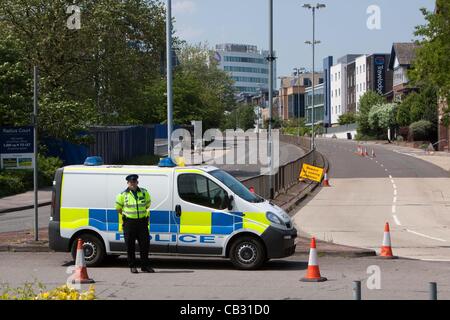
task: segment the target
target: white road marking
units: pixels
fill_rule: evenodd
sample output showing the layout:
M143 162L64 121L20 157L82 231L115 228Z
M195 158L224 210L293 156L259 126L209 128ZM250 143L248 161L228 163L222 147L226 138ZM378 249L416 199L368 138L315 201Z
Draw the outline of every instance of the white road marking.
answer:
M392 175L389 175L389 177L392 181L393 178Z
M392 207L392 213L396 213L396 207L394 204Z
M442 242L447 242L446 240L438 238L433 237L420 233L407 229L406 230L407 232L420 236L430 239Z
M397 190L395 188L394 193L395 197L397 194Z
M394 186L395 182L393 179L392 180L391 178L391 182Z
M393 215L394 220L397 225L400 226L401 226L401 223L396 215Z
M382 167L384 167L384 165L382 164L379 165Z
M396 189L397 189L397 186L394 184L393 183L393 188Z
M398 197L394 196L393 201L395 204L397 202L397 198Z

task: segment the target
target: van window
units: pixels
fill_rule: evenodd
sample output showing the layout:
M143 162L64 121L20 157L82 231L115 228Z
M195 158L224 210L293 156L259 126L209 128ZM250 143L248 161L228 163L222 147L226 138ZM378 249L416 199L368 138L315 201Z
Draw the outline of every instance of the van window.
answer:
M227 192L211 180L201 175L195 174L183 174L178 177L178 191L180 198L188 202L199 205L220 210L227 208L226 199L228 196Z
M212 176L216 178L224 184L229 188L237 195L241 198L249 202L254 203L264 202L265 200L259 196L250 192L241 182L226 172L222 170L215 170L210 172L209 172Z

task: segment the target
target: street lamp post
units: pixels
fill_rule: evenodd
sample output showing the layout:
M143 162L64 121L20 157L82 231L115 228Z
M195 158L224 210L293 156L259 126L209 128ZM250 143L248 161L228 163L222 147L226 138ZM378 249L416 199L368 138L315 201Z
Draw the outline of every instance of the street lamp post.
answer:
M268 0L269 10L269 53L267 58L269 66L269 88L268 97L269 115L268 138L268 143L269 165L269 181L270 199L273 199L274 195L273 185L272 181L273 175L273 160L272 129L272 119L273 97L273 74L274 72L273 67L273 63L275 59L273 49L273 0Z
M313 59L312 66L312 110L311 114L312 114L311 120L312 124L312 129L311 150L315 150L315 138L314 127L315 121L314 117L315 97L315 45L320 43L320 41L316 41L315 38L315 11L319 9L327 7L323 4L318 3L314 6L310 4L304 4L303 7L307 9L311 9L312 10L313 22L313 39L311 43L311 41L307 41L304 43L312 45L312 61Z
M298 81L297 85L298 93L297 91L298 99L297 113L298 127L298 137L300 137L300 100L301 102L300 95L300 75L304 68L295 68L293 69L297 76L297 81Z
M166 38L167 72L167 123L168 145L168 157L172 157L172 144L171 137L173 129L173 102L172 69L172 9L171 0L167 0L167 5L166 28Z

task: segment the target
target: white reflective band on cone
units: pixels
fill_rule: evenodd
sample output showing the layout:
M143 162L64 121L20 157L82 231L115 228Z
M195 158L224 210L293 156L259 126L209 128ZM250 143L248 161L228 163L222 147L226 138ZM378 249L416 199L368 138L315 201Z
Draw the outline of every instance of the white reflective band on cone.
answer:
M318 266L317 259L317 252L315 248L311 248L310 251L309 260L308 265L311 266Z
M76 261L75 265L79 267L86 267L85 261L84 252L83 250L77 250Z
M383 245L384 246L389 246L390 248L391 244L390 233L388 232L384 232Z

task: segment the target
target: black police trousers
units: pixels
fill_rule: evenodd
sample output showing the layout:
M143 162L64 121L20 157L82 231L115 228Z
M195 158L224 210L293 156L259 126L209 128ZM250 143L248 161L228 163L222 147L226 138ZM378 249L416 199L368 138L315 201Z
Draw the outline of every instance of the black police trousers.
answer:
M149 231L148 218L138 219L130 219L123 216L123 229L125 241L127 249L127 253L128 263L129 267L136 267L136 259L135 252L136 248L135 244L137 239L139 245L141 262L141 267L149 266L149 257L148 259L149 252L150 240Z

